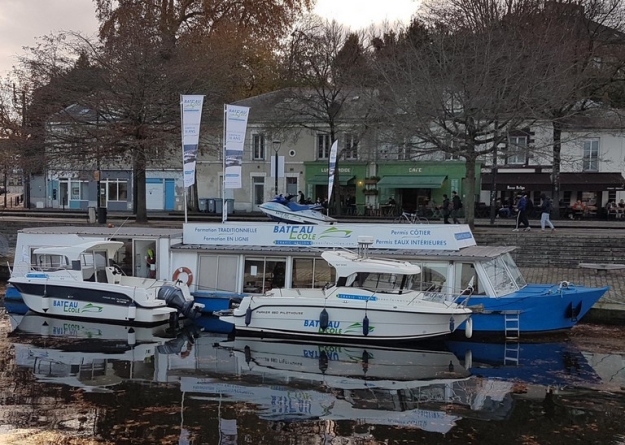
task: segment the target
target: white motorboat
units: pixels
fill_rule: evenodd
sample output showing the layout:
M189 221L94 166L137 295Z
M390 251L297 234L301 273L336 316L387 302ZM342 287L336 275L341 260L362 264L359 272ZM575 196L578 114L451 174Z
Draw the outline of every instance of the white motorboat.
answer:
M265 336L292 336L338 340L392 341L422 339L450 334L461 324L470 320L471 310L445 294L412 290L413 278L421 272L420 267L404 261L368 257L368 246L374 241L369 237L362 237L359 255L348 251L327 251L322 253L322 258L336 270L336 282L323 288L297 289L273 289L264 294L251 296L242 300L239 306L231 310L219 313L220 319L233 324L236 331Z
M75 318L94 319L111 322L129 322L135 324L158 324L174 319L179 315L189 318L195 318L200 315L201 305L196 304L186 284L180 281L172 282L157 279L126 276L111 260L118 249L123 246L123 242L98 240L62 247L44 247L33 250L33 262L30 266L30 270L24 274L14 273L8 282L17 288L29 309L35 312L48 315Z

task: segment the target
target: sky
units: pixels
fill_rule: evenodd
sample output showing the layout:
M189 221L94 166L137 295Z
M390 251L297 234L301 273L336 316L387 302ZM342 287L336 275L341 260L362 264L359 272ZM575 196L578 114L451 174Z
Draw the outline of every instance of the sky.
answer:
M93 0L0 0L0 74L5 75L17 61L17 56L24 53L22 47L35 45L35 38L62 31L80 31L88 35L95 34L97 28ZM418 7L418 0L317 0L314 12L324 18L333 19L355 30L386 21L393 23L399 21L407 23Z

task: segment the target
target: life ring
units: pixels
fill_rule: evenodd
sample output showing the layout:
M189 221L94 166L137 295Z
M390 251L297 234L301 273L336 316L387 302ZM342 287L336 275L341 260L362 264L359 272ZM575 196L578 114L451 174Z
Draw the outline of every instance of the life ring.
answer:
M191 270L187 267L182 266L176 269L174 273L172 278L174 282L180 281L179 280L179 276L183 273L187 275L187 278L186 285L189 286L192 284L193 280L193 274Z

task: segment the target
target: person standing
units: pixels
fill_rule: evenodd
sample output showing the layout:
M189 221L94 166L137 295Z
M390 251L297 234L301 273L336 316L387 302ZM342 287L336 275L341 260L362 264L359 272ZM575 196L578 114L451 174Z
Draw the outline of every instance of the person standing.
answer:
M518 211L515 229L512 231L518 232L520 229L520 224L523 224L524 230L529 232L531 229L527 216L527 195L523 194L519 200L517 204L517 209Z
M450 201L448 197L448 195L444 194L443 197L442 209L442 213L444 220L444 224L450 224L449 220L450 210Z
M299 191L298 194L298 204L303 205L305 204L305 197L302 191Z
M460 222L457 217L458 217L459 212L462 207L462 203L460 197L458 196L456 191L452 191L452 206L453 210L452 210L451 214L453 221L454 224L460 224Z
M552 206L551 198L548 198L544 193L540 195L542 200L540 210L541 208L541 231L544 232L546 227L544 226L549 225L553 233L556 229L550 220L550 214Z

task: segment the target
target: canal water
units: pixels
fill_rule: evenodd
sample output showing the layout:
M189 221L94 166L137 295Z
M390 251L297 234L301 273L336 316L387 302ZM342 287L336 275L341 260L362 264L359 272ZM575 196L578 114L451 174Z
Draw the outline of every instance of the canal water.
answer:
M238 444L481 444L625 444L625 353L625 328L578 326L571 334L525 342L490 343L483 341L451 340L421 343L401 348L290 342L228 337L218 320L208 318L173 331L169 327L137 328L1 312L0 317L1 372L0 443L151 444L233 445ZM55 439L44 441L41 434L52 434Z

